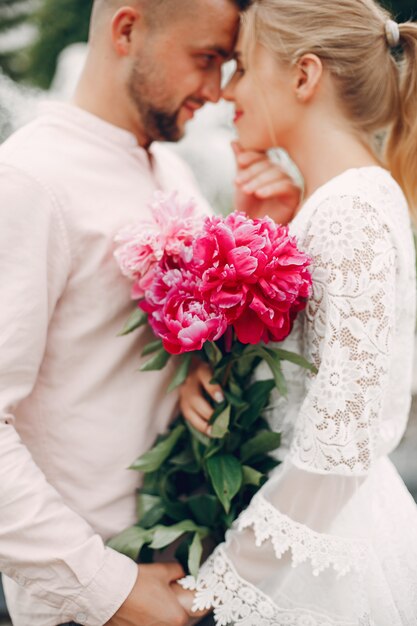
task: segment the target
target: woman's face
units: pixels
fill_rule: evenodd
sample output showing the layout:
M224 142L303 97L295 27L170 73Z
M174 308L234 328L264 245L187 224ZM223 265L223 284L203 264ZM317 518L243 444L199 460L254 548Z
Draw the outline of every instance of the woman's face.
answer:
M247 59L242 48L242 34L237 44L235 52L237 68L235 73L223 91L224 98L235 103L235 117L234 121L239 135L240 142L245 149L264 150L279 146L288 149L288 141L291 135L299 113L294 90L294 73L291 67L282 66L273 55L262 44L257 44L251 57Z

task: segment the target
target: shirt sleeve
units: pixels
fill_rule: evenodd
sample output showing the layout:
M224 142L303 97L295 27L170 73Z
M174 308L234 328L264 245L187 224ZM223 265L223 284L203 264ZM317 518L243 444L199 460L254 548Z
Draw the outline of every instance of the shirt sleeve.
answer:
M137 564L103 545L103 541L82 518L66 506L59 494L48 482L18 435L14 411L21 400L29 395L36 381L45 349L49 322L66 283L70 270L70 253L65 226L59 207L50 191L37 181L8 165L0 165L0 208L2 225L0 231L0 413L0 570L50 607L55 607L61 622L80 621L87 626L100 626L109 620L131 591L137 576Z
M378 433L389 373L395 324L396 280L396 252L389 230L376 209L352 197L334 197L320 205L311 219L302 245L313 257L313 294L308 304L304 322L305 356L316 364L318 373L307 378L307 389L296 419L295 430L289 453L227 534L226 539L203 566L197 579L186 578L183 585L196 591L195 609L214 608L217 623L223 626L232 623L238 626L284 624L313 626L366 623L366 603L361 587L366 566L370 559L369 538L374 520L368 490L363 488L365 481L377 481L372 471L380 455Z

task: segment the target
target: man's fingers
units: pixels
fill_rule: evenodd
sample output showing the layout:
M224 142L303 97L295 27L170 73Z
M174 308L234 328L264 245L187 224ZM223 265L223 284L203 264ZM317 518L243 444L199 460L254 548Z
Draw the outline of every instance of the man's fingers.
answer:
M185 576L185 572L180 564L176 562L171 562L167 563L163 563L157 564L161 571L161 575L163 579L170 583L179 579Z

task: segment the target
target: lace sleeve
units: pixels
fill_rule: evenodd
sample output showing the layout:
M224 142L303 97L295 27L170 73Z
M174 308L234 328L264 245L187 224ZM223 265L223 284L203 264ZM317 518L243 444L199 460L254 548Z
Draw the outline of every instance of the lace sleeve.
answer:
M306 397L298 416L291 452L294 463L303 468L319 472L360 475L368 471L378 451L378 431L390 367L392 338L395 325L396 269L396 253L388 227L382 220L377 209L350 197L327 199L311 218L304 242L314 260L313 291L306 317L306 355L318 366L318 374L310 383Z
M291 625L296 626L346 626L368 622L368 602L364 589L364 576L372 557L369 547L373 521L369 495L380 479L372 472L378 457L378 430L390 368L390 355L395 325L396 273L396 253L389 229L375 208L352 197L334 197L318 206L305 229L303 247L314 258L313 293L305 315L304 332L305 354L317 365L318 373L308 379L306 394L299 411L289 454L236 522L226 539L204 565L197 580L186 578L183 585L196 590L196 609L215 607L215 617L218 625L255 626Z

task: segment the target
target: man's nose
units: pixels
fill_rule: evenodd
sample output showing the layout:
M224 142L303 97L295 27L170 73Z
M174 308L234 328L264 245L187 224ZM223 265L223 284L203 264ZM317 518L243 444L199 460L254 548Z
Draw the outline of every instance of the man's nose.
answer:
M202 97L206 100L214 103L219 101L221 93L221 76L220 72L215 72L217 73L207 77L203 85L201 92Z

